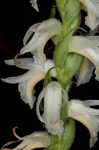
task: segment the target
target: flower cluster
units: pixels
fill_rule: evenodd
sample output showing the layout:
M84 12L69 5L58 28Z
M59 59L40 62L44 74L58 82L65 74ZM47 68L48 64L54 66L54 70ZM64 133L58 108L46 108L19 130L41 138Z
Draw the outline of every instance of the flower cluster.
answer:
M13 84L18 83L18 89L20 93L21 98L25 103L29 105L32 110L33 107L36 100L36 111L38 118L45 126L47 132L35 132L22 138L15 134L15 136L22 142L13 149L18 150L22 149L27 150L37 148L47 147L54 144L55 140L54 137L58 137L61 146L61 140L64 135L65 128L67 119L71 119L79 121L89 129L90 135L90 148L93 147L97 140L97 136L99 129L99 110L91 107L94 106L99 105L99 100L86 100L86 101L74 99L70 100L68 94L72 82L72 78L75 74L77 78L77 85L85 84L85 83L89 82L95 69L96 80L99 81L99 36L89 36L73 35L74 31L70 31L67 24L71 23L72 24L71 29L76 30L75 23L74 26L71 21L72 15L70 20L62 22L54 18L51 18L40 23L35 24L30 27L27 32L23 40L24 45L20 52L14 59L6 60L5 59L5 63L9 65L14 65L19 68L23 69L27 69L28 71L22 75L15 77L2 78L2 81ZM99 4L98 0L81 0L76 2L74 8L78 7L85 10L87 14L85 21L85 23L91 30L95 29L99 22L98 20L99 14ZM54 60L47 58L44 52L44 48L49 39L53 39L52 40L56 46ZM44 80L44 87L40 93L37 100L35 96L35 86L40 80ZM32 6L35 10L39 11L37 3L37 0L31 0L30 2ZM65 0L66 3L63 1L68 8L66 7L67 10L71 12L71 8L73 1L71 0L68 2ZM31 58L18 58L18 56L21 56L26 53L31 53L33 57ZM58 7L61 1L56 0L57 6ZM62 3L61 7L62 11L66 8L64 6ZM43 112L41 115L41 109L43 106ZM65 35L66 31L71 32ZM80 5L76 5L79 1ZM5 150L5 147L1 148ZM68 19L68 17L63 19Z

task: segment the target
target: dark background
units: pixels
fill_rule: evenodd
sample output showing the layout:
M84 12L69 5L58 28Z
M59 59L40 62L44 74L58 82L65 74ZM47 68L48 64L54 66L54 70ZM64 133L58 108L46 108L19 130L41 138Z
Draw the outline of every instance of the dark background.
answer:
M38 13L34 10L31 7L28 0L14 1L10 0L10 2L2 1L0 1L0 78L2 77L6 77L17 74L22 72L19 68L19 70L14 67L5 66L3 60L12 58L19 52L21 47L22 47L22 40L27 29L33 24L39 22L48 18L51 5L54 2L51 0L43 0L43 2L39 0L39 4L40 12ZM36 117L35 108L32 110L25 104L23 102L20 98L20 95L17 88L17 85L10 85L6 83L4 83L0 81L0 147L6 142L14 139L12 132L13 127L18 126L17 133L21 136L28 134L36 130L43 130L42 124L40 122ZM70 94L71 99L72 98L85 99L99 99L99 94L98 90L99 88L99 84L93 77L90 82L89 84L86 84L79 87L76 87L75 82L73 85ZM82 125L80 123L76 122L76 136L75 141L71 149L72 150L76 149L77 150L81 149L88 150L89 150L89 145L88 147L89 142L88 137L89 139L89 133L87 129ZM96 145L93 149L95 150L98 149L99 143L98 141Z

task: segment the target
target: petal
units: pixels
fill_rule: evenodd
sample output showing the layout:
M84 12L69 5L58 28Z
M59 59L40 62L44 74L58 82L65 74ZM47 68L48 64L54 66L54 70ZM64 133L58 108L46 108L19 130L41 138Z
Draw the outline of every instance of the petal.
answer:
M47 128L48 132L54 135L58 135L60 137L63 131L63 122L64 121L60 120L60 114L62 102L62 89L59 83L55 82L51 82L51 84L50 82L46 88L44 99L44 112L43 116L46 128Z
M37 4L37 0L30 0L30 2L33 8L37 11L39 11L39 9Z
M85 8L86 6L88 15L86 18L85 24L89 26L92 30L96 28L96 27L99 23L99 2L96 0L80 0L81 2L84 6Z
M36 32L41 23L37 23L33 25L27 30L27 31L23 39L23 44L26 45L26 44L31 36L32 36L33 33Z
M18 58L20 59L15 59L5 60L5 63L8 65L12 65L13 66L14 65L18 67L19 68L24 69L28 69L28 70L32 68L33 66L33 59L31 58Z
M85 24L92 30L94 30L99 24L99 17L96 17L94 13L90 11L89 10L88 15L85 19Z
M94 36L88 37L76 36L74 37L73 37L71 41L69 46L70 50L70 52L78 53L79 54L86 57L88 59L95 65L96 69L95 74L96 72L96 79L99 80L99 66L98 68L99 64L99 49L98 45L99 47L98 39L99 41L99 36L95 36L95 39Z
M23 141L17 146L13 149L16 150L22 149L25 150L30 150L38 148L42 148L47 147L52 143L51 138L47 133L48 132L35 132L31 134L26 136L22 137Z
M96 116L94 115L99 115L99 110L96 110L91 108L86 105L87 104L79 100L71 100L70 104L69 102L68 112L68 116L78 121L79 121L88 128L89 131L91 136L90 141L90 147L94 146L94 145L97 140L97 133L99 130L99 118Z
M45 75L45 73L41 72L35 72L34 74L34 71L32 75L31 73L31 77L27 80L23 82L20 83L18 87L20 94L21 97L24 102L29 105L32 110L33 106L33 105L35 101L34 92L35 94L34 88L36 84L40 81L44 79Z
M55 19L50 19L45 21L44 21L38 26L34 35L28 43L21 49L20 53L23 54L29 52L31 52L33 55L35 50L36 51L38 56L42 59L44 59L44 51L43 53L45 45L50 38L58 34L60 34L61 30L61 23Z
M46 61L45 64L44 68L44 72L46 72L50 69L53 68L50 73L52 77L56 77L56 69L52 67L55 67L55 65L52 59L51 61L50 59Z
M85 100L86 101L84 102L90 106L99 106L99 100Z
M25 74L14 77L2 78L1 79L2 81L7 83L14 84L19 83L27 79L28 73L25 73Z
M94 65L89 61L87 60L89 59L84 58L84 60L82 64L79 72L77 76L77 86L81 85L82 84L88 83L90 80L91 79L94 68Z

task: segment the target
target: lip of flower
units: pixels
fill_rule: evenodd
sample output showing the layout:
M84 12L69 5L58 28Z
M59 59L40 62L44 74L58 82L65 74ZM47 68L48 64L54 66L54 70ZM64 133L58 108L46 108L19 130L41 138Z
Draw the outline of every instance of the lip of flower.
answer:
M62 89L59 83L55 82L50 82L52 83L49 83L45 89L40 93L37 103L36 108L37 115L40 121L44 123L46 128L50 134L51 133L53 135L58 135L60 138L63 131L63 122L64 121L60 120L60 115L62 99ZM40 110L40 105L43 98L44 98L44 111L42 116L41 117Z
M21 149L25 150L29 150L39 148L45 148L49 146L51 143L52 145L52 139L50 135L49 136L47 132L42 132L44 131L40 132L35 132L29 135L23 136L25 137L20 137L17 135L15 135L18 140L22 142L14 148L11 150L21 150ZM8 144L4 144L6 145L2 148L0 149L2 150L6 150L4 149L9 150L9 148L4 148L7 147L5 146L10 144Z
M96 27L99 23L99 4L97 0L91 1L93 0L80 0L81 2L84 6L85 7L86 7L88 15L86 18L86 22L85 20L86 25L88 25L92 30L96 28Z
M84 101L84 102L80 100L72 100L69 102L68 109L68 116L78 121L79 121L87 127L89 131L91 136L90 141L90 147L93 147L97 140L97 133L99 130L99 110L92 108L89 107L92 106L99 105L99 100L92 100Z
M21 59L17 59L16 63L14 60L7 60L5 61L7 65L8 64L15 65L20 68L25 69L29 68L29 71L28 71L22 75L21 75L14 77L10 77L3 79L1 79L2 81L13 84L17 83L19 84L18 87L21 97L24 102L29 105L32 110L33 106L33 105L35 101L35 97L34 95L35 91L34 88L37 83L45 78L45 76L48 70L54 66L54 64L52 60L47 60L42 64L40 60L39 59L34 57L34 61L30 59L25 58ZM56 76L56 72L54 68L51 72L51 76Z
M28 31L26 32L25 36L24 35L23 44L24 44L24 47L21 49L20 54L24 54L28 52L31 52L33 54L39 56L39 57L41 60L43 60L46 58L43 51L44 51L44 48L46 44L48 41L50 39L55 36L61 33L61 29L62 29L60 21L58 21L57 19L51 18L51 19L46 20L40 23L35 24L33 25L28 29ZM32 38L30 40L29 39L32 36ZM33 33L35 34L32 36ZM28 42L28 40L30 41ZM36 54L35 53L36 53Z
M95 65L96 69L96 72L95 70L96 78L95 76L96 80L98 80L99 82L99 46L98 48L99 44L99 36L89 36L85 37L81 36L74 36L70 42L69 47L69 52L73 53L77 53L83 56L87 59L89 59L85 62L84 66L83 66L81 71L83 71L79 74L82 75L78 78L82 78L79 80L84 80L80 82L88 82L92 74L94 67ZM90 71L90 76L89 74ZM83 83L78 83L81 84Z

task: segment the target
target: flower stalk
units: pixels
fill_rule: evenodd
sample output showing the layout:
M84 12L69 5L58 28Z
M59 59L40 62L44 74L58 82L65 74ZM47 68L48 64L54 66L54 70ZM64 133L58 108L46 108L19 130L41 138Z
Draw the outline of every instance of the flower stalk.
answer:
M88 100L84 102L80 100L69 100L69 91L72 85L72 81L74 76L76 76L76 80L78 86L85 83L89 82L95 67L95 73L96 77L95 79L99 81L99 36L85 36L76 35L76 33L80 27L81 21L81 9L83 9L88 15L84 24L88 25L92 30L99 23L97 18L98 18L99 13L96 5L97 1L93 2L92 0L56 0L56 6L58 10L61 19L59 20L55 18L56 8L52 7L51 12L50 19L43 21L43 22L32 25L26 33L23 40L23 47L20 52L17 56L20 56L26 53L30 53L34 56L31 58L20 58L16 57L10 60L5 60L5 63L9 65L14 65L19 68L28 70L25 74L15 77L9 77L1 80L12 84L18 83L18 87L22 100L32 109L34 106L35 101L36 103L36 111L38 119L43 123L46 130L46 132L35 132L30 135L21 138L15 134L18 139L23 141L19 145L12 149L15 150L30 150L36 148L45 148L45 150L70 150L75 136L75 120L79 121L87 127L90 133L90 148L93 147L97 140L97 134L99 130L99 110L90 107L99 105L99 101L97 100L92 101ZM53 59L48 59L44 52L45 44L51 39L55 46ZM43 84L43 88L36 100L35 96L35 87L37 83L42 80L44 80ZM37 11L39 11L37 0L31 0L30 2L33 8ZM9 148L3 147L2 150Z

